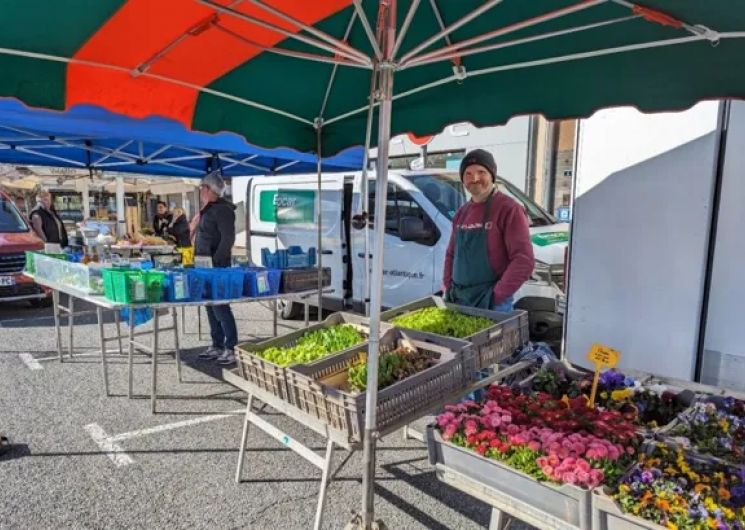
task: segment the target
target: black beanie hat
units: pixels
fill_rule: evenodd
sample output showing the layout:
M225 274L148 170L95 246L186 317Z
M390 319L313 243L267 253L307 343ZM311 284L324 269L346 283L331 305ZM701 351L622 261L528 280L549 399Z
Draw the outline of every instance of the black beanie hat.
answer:
M497 166L493 156L490 152L482 149L476 149L471 151L462 159L459 171L461 180L463 180L464 172L468 166L475 164L485 167L490 173L492 177L492 182L494 182L497 174Z

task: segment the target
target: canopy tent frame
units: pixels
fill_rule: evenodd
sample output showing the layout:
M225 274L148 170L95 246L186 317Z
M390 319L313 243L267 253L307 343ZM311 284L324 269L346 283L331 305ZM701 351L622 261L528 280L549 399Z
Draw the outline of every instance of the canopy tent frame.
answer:
M397 59L402 43L420 4L420 0L413 0L397 36L396 15L397 0L381 0L377 3L378 11L375 42L370 56L342 41L259 0L250 0L252 4L281 19L306 33L294 33L274 24L233 9L235 2L226 7L211 0L196 0L219 12L258 26L333 55L329 57L312 54L295 55L296 59L319 62L333 62L334 67L366 68L371 71L371 97L367 105L326 118L329 87L318 117L312 120L250 99L148 71L138 74L268 112L314 128L317 152L321 154L321 140L323 128L364 112L368 112L368 131L371 126L374 109L378 109L378 154L375 216L378 220L374 227L374 249L372 263L370 322L370 337L367 402L364 439L365 462L361 524L366 530L372 527L374 515L373 488L375 461L375 436L377 392L377 370L383 255L383 241L387 188L388 145L391 133L392 102L445 84L494 73L530 68L655 48L670 47L706 40L714 47L724 39L745 39L744 31L720 32L688 21L684 22L660 12L621 0L585 0L519 23L524 28L577 11L583 11L600 5L615 4L632 10L632 15L597 22L594 28L612 24L617 26L640 17L649 23L672 27L687 32L685 37L656 39L577 52L552 55L550 51L542 57L468 71L460 61L464 57L560 36L556 31L526 39L470 47L518 30L514 25L481 34L459 42L448 42L455 31L466 26L481 14L501 4L503 0L489 0L445 27L440 16L436 15L440 29ZM393 84L395 72L444 61L454 61L453 74L424 83L394 95ZM0 54L21 56L129 72L126 68L104 63L0 47ZM372 30L359 1L353 0L354 9L369 41ZM318 221L321 230L321 172L319 168ZM428 47L443 39L447 46L427 52ZM587 23L571 29L582 31L589 30ZM363 169L364 181L367 174L366 165ZM437 14L436 2L430 3Z

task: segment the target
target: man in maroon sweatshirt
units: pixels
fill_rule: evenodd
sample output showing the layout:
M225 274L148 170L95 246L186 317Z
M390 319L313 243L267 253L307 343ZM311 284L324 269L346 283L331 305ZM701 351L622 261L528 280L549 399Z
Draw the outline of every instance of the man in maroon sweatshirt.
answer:
M468 153L460 164L460 176L465 187L471 195L471 199L458 210L453 219L453 228L446 255L443 275L446 300L457 304L499 311L512 311L514 293L530 278L534 268L534 258L527 215L519 203L496 189L494 185L497 169L493 156L485 150L477 149Z

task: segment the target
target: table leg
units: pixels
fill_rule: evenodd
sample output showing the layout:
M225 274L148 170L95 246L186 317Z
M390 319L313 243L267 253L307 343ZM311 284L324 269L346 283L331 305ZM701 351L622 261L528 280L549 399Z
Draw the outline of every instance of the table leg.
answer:
M106 347L106 342L104 332L104 323L103 310L100 306L96 308L99 332L99 337L101 352L101 362L103 374L103 379L105 392L105 396L109 396L108 368L107 364Z
M309 326L309 322L310 306L309 302L307 298L305 298L304 305L304 324L306 328Z
M152 353L151 404L151 412L156 413L157 389L158 346L159 338L159 312L154 309L153 328Z
M173 307L172 310L172 314L174 329L175 351L175 355L177 366L177 370L178 382L182 384L182 371L181 356L179 339L178 326L178 321L177 308Z
M489 530L506 530L512 521L511 517L502 511L498 509L493 507L492 510L490 520Z
M273 305L273 336L277 338L278 332L278 308L279 302L278 304L278 299L274 299L272 303Z
M116 325L119 353L120 356L123 355L122 336L121 331L121 318L120 311L117 309L113 311Z
M68 336L69 340L68 349L68 355L72 360L74 347L73 342L74 311L74 297L68 295L69 302L68 303Z
M322 472L322 476L318 501L314 525L314 530L320 530L321 526L322 526L323 512L328 484L330 480L330 474L331 462L334 450L334 444L332 440L328 440L327 443L325 462Z
M128 323L129 327L128 338L128 398L132 400L133 388L133 367L134 345L134 311L130 306L129 311L129 316Z
M63 362L62 345L60 322L60 316L59 291L55 290L52 290L53 308L53 313L55 329L55 333L57 350L60 362Z
M250 413L252 408L253 396L252 394L248 394L247 399L247 404L240 446L238 462L235 475L235 482L240 483L244 459L250 420L249 419Z

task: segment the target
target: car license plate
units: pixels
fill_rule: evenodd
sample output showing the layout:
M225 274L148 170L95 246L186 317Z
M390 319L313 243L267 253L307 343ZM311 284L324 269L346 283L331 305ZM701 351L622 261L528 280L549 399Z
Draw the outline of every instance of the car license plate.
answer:
M14 276L4 276L0 275L0 286L14 286L16 282L16 280Z

